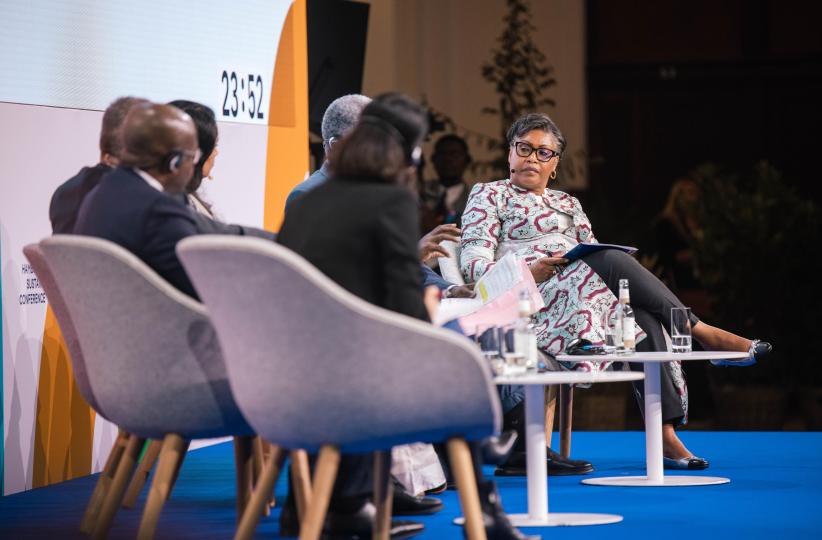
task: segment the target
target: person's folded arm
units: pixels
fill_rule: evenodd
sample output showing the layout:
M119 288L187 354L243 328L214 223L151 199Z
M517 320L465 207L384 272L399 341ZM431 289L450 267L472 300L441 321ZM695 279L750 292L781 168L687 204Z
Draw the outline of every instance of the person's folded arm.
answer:
M157 201L152 209L144 230L145 237L142 252L136 254L162 277L179 290L196 299L199 298L175 251L178 242L187 237L199 234L192 214L187 207L170 197L164 196Z
M497 191L486 184L476 184L470 193L462 219L462 235L460 259L460 269L466 282L475 282L494 265L501 227L497 209Z

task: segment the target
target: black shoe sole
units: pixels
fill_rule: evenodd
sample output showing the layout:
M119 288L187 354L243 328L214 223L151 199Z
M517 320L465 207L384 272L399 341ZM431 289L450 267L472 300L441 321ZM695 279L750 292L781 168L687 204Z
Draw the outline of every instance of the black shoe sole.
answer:
M525 468L497 467L494 472L494 476L505 477L523 477L527 476L527 472ZM587 467L587 468L560 470L548 470L548 476L562 476L583 475L588 474L594 471L594 467Z

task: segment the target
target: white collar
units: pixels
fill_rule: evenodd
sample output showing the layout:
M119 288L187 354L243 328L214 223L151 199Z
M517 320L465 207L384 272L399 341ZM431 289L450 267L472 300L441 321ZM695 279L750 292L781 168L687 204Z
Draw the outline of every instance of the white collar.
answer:
M145 180L147 184L158 191L163 192L164 188L162 184L156 179L145 171L135 167L133 169L139 176Z

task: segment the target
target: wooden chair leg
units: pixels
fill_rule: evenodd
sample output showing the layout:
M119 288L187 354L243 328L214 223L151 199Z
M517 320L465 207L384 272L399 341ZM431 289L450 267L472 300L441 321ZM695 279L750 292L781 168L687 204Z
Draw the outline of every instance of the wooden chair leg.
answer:
M547 385L545 388L545 422L546 446L550 448L552 445L552 438L557 400L557 385Z
M171 482L176 469L185 456L186 441L177 434L169 434L164 437L157 467L151 485L137 535L138 540L150 540L154 537L161 512L171 488Z
M303 450L293 450L290 452L291 462L291 470L292 480L299 521L302 523L305 517L309 502L312 496L311 474L307 452Z
M391 462L391 455L390 451L374 452L374 502L377 511L372 536L372 540L389 540L390 538L393 492L393 483L390 476Z
M110 487L121 459L129 440L129 434L120 429L110 452L105 465L99 477L94 490L90 498L80 525L80 531L86 534L92 534L95 521L100 511L101 506Z
M270 494L275 485L285 458L285 450L276 446L266 459L262 470L256 481L253 493L241 517L234 540L250 540L259 522L262 513L267 505Z
M236 494L237 522L239 523L251 494L253 471L253 436L234 436L234 442L236 477Z
M264 447L266 460L276 458L277 462L276 464L278 473L278 477L283 469L288 453L283 449L281 449L277 446L267 442L264 442ZM276 503L274 493L274 487L272 486L268 502L269 509L274 508ZM275 486L277 481L275 477ZM265 515L270 515L270 512Z
M560 386L560 452L563 457L567 458L570 456L571 446L572 417L573 409L573 385L564 384Z
M136 502L139 495L158 458L162 445L162 441L156 440L152 440L149 444L136 472L129 485L122 506L126 508L132 508Z
M336 446L326 445L321 448L317 462L315 471L312 496L306 512L305 519L301 521L299 540L318 540L321 534L328 506L340 461L340 451Z
M146 439L135 435L130 435L127 446L119 460L116 472L109 489L105 496L101 510L94 527L92 538L96 540L102 540L108 535L115 513L120 506L127 486L135 470L138 458Z
M253 449L252 447L253 470L252 484L255 488L261 476L265 461L265 454L263 442L261 437L255 436L252 443ZM264 516L270 515L270 507L267 503L262 510Z
M180 470L182 466L184 459L181 459L178 463L171 480L169 489L166 500L170 499L170 497L173 492L174 487L179 476ZM182 451L181 451L184 457L187 454L191 441L185 439L184 444Z
M448 440L447 445L449 460L457 485L465 522L465 532L468 540L487 540L479 498L478 489L472 461L471 452L465 440L456 438Z

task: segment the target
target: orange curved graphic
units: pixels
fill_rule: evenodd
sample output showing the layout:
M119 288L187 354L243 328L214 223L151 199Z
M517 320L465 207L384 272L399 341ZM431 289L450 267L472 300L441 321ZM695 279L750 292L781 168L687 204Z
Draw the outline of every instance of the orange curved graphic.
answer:
M32 484L34 488L90 474L92 459L94 412L81 396L76 385L66 346L60 329L52 310L49 306L46 313L43 336L37 399Z
M264 216L264 227L269 230L277 230L282 220L285 201L290 190L304 178L309 168L308 135L308 76L306 10L305 0L295 0L291 6L281 33L275 66L269 108L265 191Z

